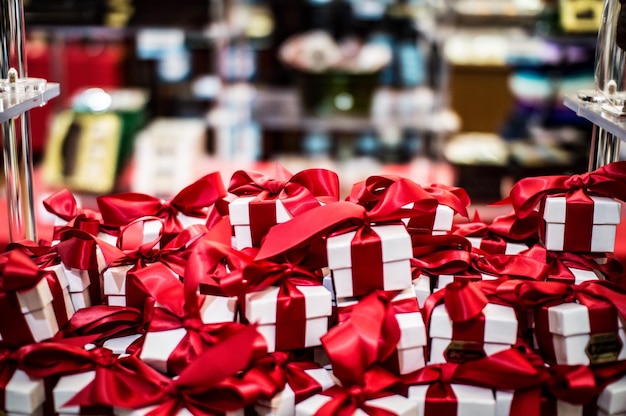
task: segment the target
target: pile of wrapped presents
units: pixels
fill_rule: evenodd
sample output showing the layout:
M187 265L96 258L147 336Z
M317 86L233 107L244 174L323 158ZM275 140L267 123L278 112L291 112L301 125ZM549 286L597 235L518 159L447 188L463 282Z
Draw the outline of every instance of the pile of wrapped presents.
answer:
M83 209L78 197L64 189L45 199L44 208L56 217L52 241L13 241L0 256L0 412L7 415L364 415L475 416L626 415L626 271L614 252L622 202L626 200L626 162L616 162L582 175L530 177L519 180L505 199L493 203L510 207L509 213L486 223L468 211L471 201L464 189L438 184L425 186L400 176L373 176L352 185L349 196L340 198L340 178L328 169L309 169L293 174L278 164L273 176L241 169L226 182L218 172L204 176L167 200L136 192L97 196L97 209Z

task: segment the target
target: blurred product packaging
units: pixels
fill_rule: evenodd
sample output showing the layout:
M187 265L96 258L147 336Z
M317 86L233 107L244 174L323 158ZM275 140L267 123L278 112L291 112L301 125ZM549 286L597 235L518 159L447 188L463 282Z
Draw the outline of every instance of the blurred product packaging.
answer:
M74 96L71 109L63 111L56 115L52 124L45 154L43 167L47 184L54 187L66 187L74 191L93 193L107 193L114 190L117 175L128 159L132 151L134 137L145 122L146 112L147 94L141 90L125 89L106 91L100 88L90 88L80 92Z

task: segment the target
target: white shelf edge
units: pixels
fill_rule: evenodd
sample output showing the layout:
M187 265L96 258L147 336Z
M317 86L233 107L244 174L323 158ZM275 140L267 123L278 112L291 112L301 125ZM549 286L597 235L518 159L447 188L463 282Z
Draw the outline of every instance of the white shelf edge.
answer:
M564 105L575 112L578 116L586 119L608 132L622 140L626 140L626 117L621 118L610 114L603 110L602 109L600 104L581 100L576 94L566 94L563 101Z
M0 98L0 123L2 123L18 116L23 113L46 104L51 99L57 97L60 93L60 84L56 83L47 83L45 91L41 94L32 94L25 96L22 101L15 103L10 103L8 98Z

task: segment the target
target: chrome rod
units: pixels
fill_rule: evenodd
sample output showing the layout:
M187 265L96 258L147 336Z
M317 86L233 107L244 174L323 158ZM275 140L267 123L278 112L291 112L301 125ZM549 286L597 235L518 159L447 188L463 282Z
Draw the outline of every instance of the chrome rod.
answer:
M24 113L2 124L4 168L6 187L6 194L9 222L9 233L11 242L25 239L36 241L36 235L33 188L33 160L30 136L30 126L28 113ZM16 68L19 78L27 77L25 46L24 15L22 0L0 0L0 32L1 36L0 73L0 78L7 79L11 68Z

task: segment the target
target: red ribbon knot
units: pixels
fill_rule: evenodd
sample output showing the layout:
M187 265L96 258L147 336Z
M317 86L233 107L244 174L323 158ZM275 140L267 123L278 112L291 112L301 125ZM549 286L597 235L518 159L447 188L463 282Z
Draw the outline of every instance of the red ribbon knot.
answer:
M580 189L585 188L590 185L590 181L591 177L589 173L572 175L569 179L565 180L564 185L572 189Z

